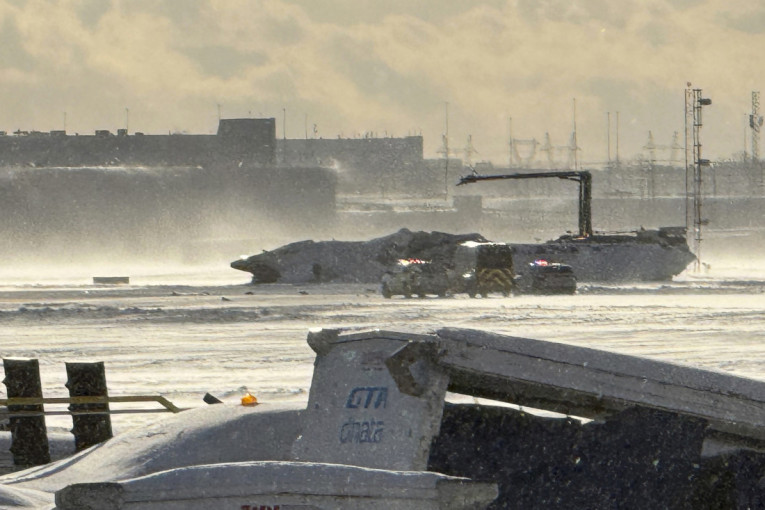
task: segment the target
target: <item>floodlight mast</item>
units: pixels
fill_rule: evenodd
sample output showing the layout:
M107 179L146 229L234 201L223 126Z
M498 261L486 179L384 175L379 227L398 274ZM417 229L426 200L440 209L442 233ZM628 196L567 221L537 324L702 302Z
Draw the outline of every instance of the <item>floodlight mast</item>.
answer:
M591 205L592 197L592 177L590 172L585 170L579 171L565 171L521 173L490 175L484 175L472 174L461 178L457 185L461 185L485 181L498 180L523 179L546 178L556 178L574 181L579 183L578 217L579 229L579 236L583 238L588 238L593 236Z
M686 199L686 215L687 229L692 216L692 222L693 233L691 250L696 257L694 268L697 273L702 266L701 260L702 226L708 222L702 215L702 167L710 165L710 161L702 157L702 146L700 138L700 133L702 125L702 107L712 105L712 99L702 97L702 89L692 88L689 82L685 93L686 99L686 183L687 187L692 174L690 190L690 201ZM688 210L688 205L692 206L692 211Z

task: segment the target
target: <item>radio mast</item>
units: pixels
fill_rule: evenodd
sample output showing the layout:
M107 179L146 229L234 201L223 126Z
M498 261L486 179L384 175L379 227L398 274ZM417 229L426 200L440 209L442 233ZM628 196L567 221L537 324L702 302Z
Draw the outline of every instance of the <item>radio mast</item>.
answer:
M607 167L611 167L611 112L607 112Z
M759 113L759 91L752 91L751 96L751 113L749 118L749 122L751 133L751 148L752 160L755 164L759 162L759 137L760 129L763 124L763 118Z
M702 158L702 147L700 139L700 130L702 126L702 107L713 104L710 98L702 98L701 89L692 89L689 81L685 94L686 138L686 189L687 193L686 208L686 231L689 230L691 217L692 223L693 236L689 245L696 258L694 269L697 273L701 267L701 245L702 237L701 232L702 228L707 222L702 216L702 167L710 165L710 160Z
M573 121L573 127L571 145L571 149L573 152L573 160L574 170L578 170L579 165L578 158L578 152L579 150L577 138L576 110L576 99L574 98L572 99Z
M515 149L513 136L512 129L512 117L508 117L508 137L509 159L509 163L508 168L512 168L514 164L515 159L514 154L515 156Z
M468 136L466 145L464 149L464 164L472 171L474 170L472 158L473 154L478 154L478 152L475 148L472 142L472 136L470 133Z
M449 102L444 102L445 122L445 130L442 136L442 147L436 152L444 155L444 188L447 201L449 197L448 174L449 176L449 159L450 155L449 140L449 119L448 108Z

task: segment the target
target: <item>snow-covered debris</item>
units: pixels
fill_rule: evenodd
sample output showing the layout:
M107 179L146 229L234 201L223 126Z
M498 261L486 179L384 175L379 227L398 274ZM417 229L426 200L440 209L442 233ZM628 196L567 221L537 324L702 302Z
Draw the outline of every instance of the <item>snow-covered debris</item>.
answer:
M415 258L436 261L450 261L457 245L466 241L487 242L479 233L453 234L438 232L413 231L402 229L396 233L367 241L313 241L309 240L293 243L230 263L232 268L253 273L253 283L272 283L276 282L298 284L317 282L360 283L378 283L386 271L394 267L399 259Z
M231 508L247 510L289 508L347 510L390 508L401 510L460 510L484 508L497 497L497 484L476 482L462 477L454 477L432 472L393 471L338 464L272 461L260 461L194 466L165 471L134 479L107 483L88 483L71 485L56 494L57 508L63 510L141 509L148 510Z
M84 482L102 482L130 479L165 470L195 465L263 460L289 460L291 444L300 433L300 421L301 405L262 404L254 407L215 405L194 409L168 417L149 426L124 433L72 456L53 463L6 475L0 477L0 508L20 508L33 509L48 508L42 503L53 502L53 493L69 485Z

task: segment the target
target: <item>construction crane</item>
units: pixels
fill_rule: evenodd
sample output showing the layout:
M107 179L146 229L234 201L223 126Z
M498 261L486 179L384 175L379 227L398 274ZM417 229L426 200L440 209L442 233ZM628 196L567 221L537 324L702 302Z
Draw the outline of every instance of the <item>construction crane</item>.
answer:
M589 237L593 236L591 207L592 195L592 177L590 171L565 171L521 173L490 175L484 175L472 174L461 178L457 185L462 185L486 181L520 179L551 178L556 178L573 181L579 183L578 220L580 237Z

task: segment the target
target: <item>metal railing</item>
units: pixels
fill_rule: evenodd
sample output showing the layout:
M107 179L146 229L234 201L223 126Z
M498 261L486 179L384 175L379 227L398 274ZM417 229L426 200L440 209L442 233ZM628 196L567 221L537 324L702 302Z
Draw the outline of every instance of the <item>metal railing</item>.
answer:
M11 417L52 415L70 415L115 414L133 414L167 412L178 413L189 408L179 408L164 397L156 395L139 395L137 396L93 396L71 397L28 397L24 398L20 397L0 399L0 407L6 407L5 409L0 409L0 419ZM155 402L161 405L162 409L126 409L116 410L108 409L90 410L38 411L8 411L7 406L17 406L49 404L73 404L77 405L94 404L106 404L137 403L139 402Z

